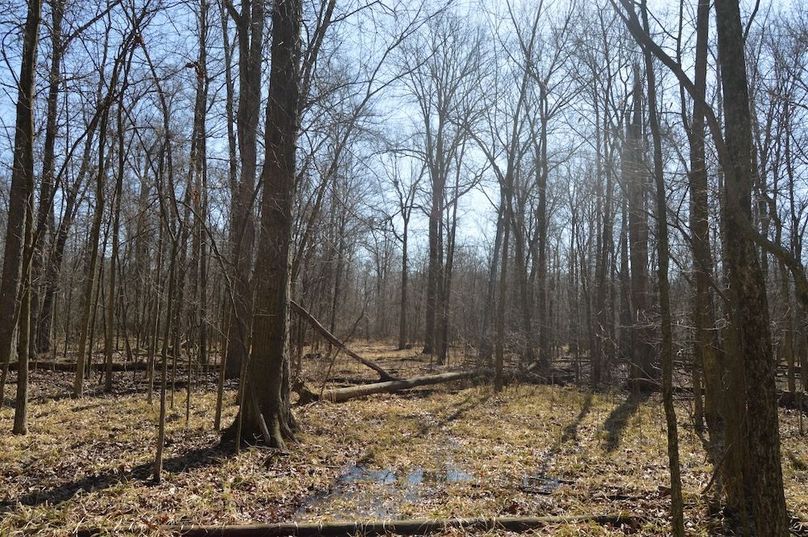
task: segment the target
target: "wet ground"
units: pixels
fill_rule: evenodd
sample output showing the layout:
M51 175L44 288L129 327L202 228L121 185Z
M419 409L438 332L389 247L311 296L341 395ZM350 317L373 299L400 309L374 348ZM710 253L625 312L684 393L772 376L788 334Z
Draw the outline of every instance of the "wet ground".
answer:
M391 519L401 516L405 506L427 502L439 495L448 486L461 483L473 483L476 477L453 462L452 453L458 450L459 444L455 438L447 437L443 446L436 447L433 460L429 466L391 467L377 467L368 462L359 462L342 467L340 474L327 490L313 495L305 500L296 513L296 517L303 520L327 515L337 519L354 519L357 515L378 519Z

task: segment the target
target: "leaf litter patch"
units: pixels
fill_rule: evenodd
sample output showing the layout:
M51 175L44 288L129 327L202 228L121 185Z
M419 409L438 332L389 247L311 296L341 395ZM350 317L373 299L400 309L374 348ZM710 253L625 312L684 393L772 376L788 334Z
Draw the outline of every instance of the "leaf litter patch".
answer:
M89 396L80 401L67 398L72 380L69 373L39 372L32 374L31 431L27 437L5 436L0 458L0 535L63 535L81 527L98 527L111 534L132 531L154 534L164 525L183 524L213 525L382 518L445 518L487 516L593 515L629 511L648 522L631 530L637 535L659 535L668 532L669 496L664 414L658 397L627 406L624 393L590 395L580 389L543 386L514 386L496 395L486 386L451 385L434 387L425 398L383 394L342 404L305 405L294 409L302 429L286 457L267 457L266 450L246 449L238 456L215 449L218 436L212 429L216 375L195 384L189 425L184 420L184 394L178 391L175 409L169 409L167 469L161 486L147 483L153 455L158 406L145 403L143 372L116 376L115 396ZM678 405L687 533L698 535L717 533L700 494L712 475L699 440L689 422L687 402ZM801 520L808 520L808 444L799 433L799 414L785 410L780 415L784 478L788 508ZM388 345L356 349L386 368L421 375L427 366L413 351L391 352ZM582 524L536 532L545 535L623 535L628 529ZM332 373L351 378L375 377L341 356ZM234 389L227 392L223 424L229 423L236 414ZM10 430L14 412L8 406L0 411L0 429Z

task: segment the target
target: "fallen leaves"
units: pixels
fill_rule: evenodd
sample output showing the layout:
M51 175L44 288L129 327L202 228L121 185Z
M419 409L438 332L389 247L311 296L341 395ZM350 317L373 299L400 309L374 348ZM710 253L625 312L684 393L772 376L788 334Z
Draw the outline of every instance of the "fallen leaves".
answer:
M156 534L164 524L225 524L400 516L411 518L468 517L502 514L549 515L585 515L630 511L649 520L638 527L624 528L584 524L540 530L546 535L656 535L666 532L669 495L663 412L659 401L652 397L616 420L614 414L625 406L623 393L591 395L577 389L545 386L521 386L493 396L488 387L432 386L427 397L382 394L341 404L316 404L296 408L301 440L286 453L250 448L237 455L217 449L218 434L212 430L215 378L192 396L190 422L185 426L184 393L176 393L175 409L169 411L166 473L160 486L149 481L155 439L156 405L149 405L143 392L73 399L53 397L69 392L68 373L38 372L33 377L36 399L31 405L31 433L25 437L5 436L0 458L0 534L63 534L79 527L101 527L114 534L122 530ZM712 524L699 493L711 475L695 432L681 418L680 441L688 531L707 534ZM808 519L808 442L798 434L798 415L790 410L781 413L786 493L790 509L802 520ZM394 352L377 345L359 351L400 375L422 374L428 366L413 350ZM332 372L340 378L373 379L374 373L339 358ZM222 422L227 423L235 417L235 393L230 390ZM12 410L0 410L0 430L11 430ZM307 374L313 386L323 363L312 363ZM345 478L358 465L365 470L358 479Z

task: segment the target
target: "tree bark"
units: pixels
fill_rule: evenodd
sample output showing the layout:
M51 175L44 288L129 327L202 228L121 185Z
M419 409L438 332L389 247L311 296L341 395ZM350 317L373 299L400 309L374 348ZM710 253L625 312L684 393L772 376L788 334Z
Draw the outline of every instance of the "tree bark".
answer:
M23 249L25 242L25 224L32 205L34 177L33 145L34 137L33 115L38 34L41 18L41 0L29 0L23 38L23 48L18 82L12 174L10 187L2 278L0 282L0 362L8 364L11 356L13 338L18 316L18 303L22 274L27 271L24 266ZM4 398L4 393L0 393L0 406ZM27 361L27 356L19 358Z
M639 65L635 63L634 70L632 116L627 128L625 145L623 151L623 179L627 189L628 203L631 280L632 323L632 352L630 382L633 391L644 391L654 388L653 381L655 374L652 368L652 358L653 348L650 339L648 301L649 284L647 271L648 259L648 225L647 221L645 168L642 156L642 83Z
M670 253L667 217L667 199L665 187L661 136L657 110L656 78L654 68L653 57L648 50L644 50L644 57L648 89L649 124L652 132L656 208L658 264L658 289L661 323L661 353L663 406L666 418L668 461L669 465L671 500L671 525L673 536L684 537L685 534L677 423L673 397L673 339L669 275L668 277ZM649 31L647 0L641 0L641 13L645 31Z
M262 180L264 186L261 227L255 276L256 300L253 318L252 349L246 388L252 403L242 407L245 438L249 438L259 432L272 447L283 448L292 435L294 425L285 384L289 383L289 311L290 261L295 193L295 164L296 142L300 118L300 67L298 61L301 49L300 29L302 8L300 0L276 0L272 6L272 26L271 65L269 94L273 96L267 104L265 135L265 159Z
M728 158L722 162L725 180L722 214L727 231L726 255L733 323L735 327L738 356L732 365L745 373L741 388L746 401L744 416L734 415L732 420L744 420L743 443L733 448L743 451L743 485L745 500L740 515L742 533L760 536L782 536L788 533L782 474L775 380L776 363L772 352L765 282L754 242L747 234L736 232L751 227L751 194L755 173L753 158L751 122L743 34L738 0L717 0L715 4L717 35L725 120L725 141Z
M391 393L416 387L468 379L479 375L480 371L470 371L466 372L452 372L433 375L418 376L407 379L394 380L383 382L325 390L320 395L304 389L300 390L301 403L306 403L321 400L337 403L352 399L380 393Z
M233 256L234 308L228 333L233 344L228 345L228 356L226 362L228 378L238 378L249 342L240 340L250 333L249 319L251 314L253 295L249 280L252 268L253 250L255 239L255 225L253 216L257 161L257 135L261 96L261 69L263 56L264 2L257 0L242 0L240 14L227 2L228 8L236 23L239 48L239 88L238 107L236 115L237 137L240 161L239 179L232 196L230 236Z
M402 253L401 276L400 304L399 323L399 339L398 346L399 350L403 350L407 348L407 333L408 325L407 321L408 313L408 299L409 269L408 264L409 260L408 243L409 221L411 209L406 208L402 208L403 227L402 238Z
M40 304L40 291L43 287L40 280L45 262L44 234L48 226L53 233L53 201L56 187L54 170L55 164L55 145L58 129L57 125L58 105L63 50L62 45L62 23L64 12L64 0L51 0L51 60L50 64L48 94L46 103L46 117L45 136L43 144L42 171L40 187L40 199L34 235L38 239L34 249L34 256L32 260L32 301L30 331L31 346L34 354L48 351L39 347L40 336L38 337Z

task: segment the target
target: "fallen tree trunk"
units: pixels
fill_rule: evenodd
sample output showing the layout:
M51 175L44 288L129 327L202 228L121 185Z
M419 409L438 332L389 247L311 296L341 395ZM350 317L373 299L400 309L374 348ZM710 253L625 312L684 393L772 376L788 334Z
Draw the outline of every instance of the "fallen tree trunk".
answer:
M39 361L32 361L29 366L33 370L45 370L65 372L76 372L76 362L63 362L48 360L41 360ZM147 362L136 362L124 363L114 362L112 365L112 371L116 372L133 371L145 371L147 368ZM100 362L90 364L90 368L94 371L104 371L106 363ZM10 371L16 371L18 367L18 362L11 362L8 365Z
M443 383L471 378L478 375L480 371L464 371L462 372L451 372L432 375L417 376L409 379L396 380L369 384L324 390L321 395L312 392L302 386L297 387L301 404L321 400L338 403L357 398L379 393L390 393L404 390L420 386Z
M233 526L194 526L171 528L175 533L188 537L266 537L289 536L306 537L397 534L402 535L418 535L445 531L451 529L459 529L469 531L483 531L502 530L516 532L522 532L557 525L592 523L608 525L636 527L643 519L629 514L621 513L606 515L524 517L465 518L449 519L424 519L362 522L292 523Z
M795 392L783 392L778 396L779 407L795 410L800 410L804 412L808 412L808 396L807 396L799 391Z
M290 299L289 304L295 312L303 318L331 344L343 350L349 356L353 359L372 369L378 373L381 380L390 381L397 379L375 363L362 357L350 349L338 338L330 332L310 313L304 308L294 301Z

